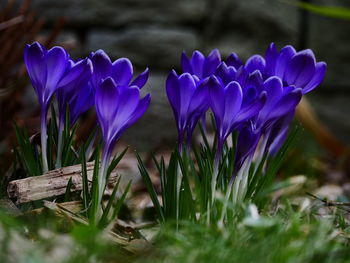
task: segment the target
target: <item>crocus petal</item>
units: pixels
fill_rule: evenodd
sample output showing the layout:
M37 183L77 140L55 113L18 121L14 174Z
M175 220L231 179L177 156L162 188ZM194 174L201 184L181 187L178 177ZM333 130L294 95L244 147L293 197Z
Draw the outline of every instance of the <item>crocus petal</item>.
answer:
M61 79L66 71L66 68L68 64L68 55L64 49L60 47L53 47L52 49L48 50L46 57L47 61L46 62L47 70L46 89L45 93L47 93L47 97L50 97L55 91L58 87L58 84Z
M149 69L147 68L146 67L145 71L144 71L135 78L130 85L133 86L138 86L140 90L144 85L145 85L148 79L149 75Z
M234 82L229 83L225 88L225 103L224 107L225 109L223 121L223 130L231 133L230 129L233 123L236 116L240 109L242 103L243 95L241 87L238 82L232 81Z
M266 63L265 68L265 72L268 74L274 75L275 73L275 67L278 56L278 53L276 47L274 43L271 43L265 53L265 59Z
M220 53L218 49L214 49L208 56L205 60L203 67L203 73L202 77L204 78L209 76L213 74L218 66L221 62L221 57Z
M191 59L190 62L192 68L192 72L195 76L196 75L201 78L202 77L204 61L205 61L205 57L202 53L198 51L194 51Z
M291 59L296 53L295 49L291 46L288 45L281 49L280 53L277 59L275 66L275 75L281 78L282 80L284 77L285 71L288 66Z
M47 72L44 60L45 60L45 58L46 50L37 42L36 42L31 45L26 45L24 53L24 58L27 70L33 86L39 98L40 97L41 97L46 81Z
M303 88L303 94L305 94L309 92L315 88L319 85L320 85L324 78L326 71L326 63L322 62L318 62L317 64L316 62L315 73L313 77L309 83Z
M182 52L181 59L181 64L182 70L184 73L187 72L191 74L193 74L192 67L188 58L185 53L186 52Z
M298 52L295 56L294 55L290 61L289 65L285 72L285 79L289 85L294 85L299 88L300 87L301 88L309 82L312 78L315 72L315 59L313 54L311 50L306 50Z
M249 126L245 126L239 131L236 150L235 155L235 171L239 170L246 159L249 156L254 153L259 141L260 137L261 137L260 133L255 133Z
M226 62L222 62L218 67L216 70L215 75L221 79L224 85L226 85L232 81L233 81L236 79L237 71L233 66L229 66L229 67L224 63Z
M255 56L251 56L247 61L245 65L245 69L246 69L248 73L251 73L257 70L261 72L263 72L265 69L265 60L262 56L258 55L253 55Z
M297 106L301 99L302 95L302 91L301 89L297 89L292 92L288 94L281 98L281 99L274 107L273 111L271 111L269 115L269 119L271 119L279 117L289 113L290 112L294 111L296 106Z
M111 77L106 78L98 87L96 91L95 102L96 107L96 111L98 118L99 122L105 137L107 136L106 132L107 132L110 121L115 115L117 107L117 103L119 95L119 92L114 81Z
M192 76L188 73L184 73L179 77L178 82L179 89L180 95L180 119L184 120L186 117L190 103L191 103L191 99L196 88L196 85L194 80Z
M245 121L252 118L258 114L265 104L266 100L267 97L266 92L262 92L259 97L259 98L254 101L243 108L242 108L238 114L236 119L236 123L244 122Z
M246 84L247 85L252 85L258 87L262 86L263 82L263 78L260 70L255 70L254 72L250 73L247 79Z
M233 67L237 70L239 67L243 65L242 61L239 58L236 53L232 52L227 58L226 60L226 64Z
M283 144L286 138L287 138L289 125L293 119L295 111L292 111L287 114L279 118L273 125L271 129L267 134L268 138L267 146L269 151L269 154L273 156L274 155L279 151Z
M72 125L76 122L80 115L81 115L88 110L94 105L94 99L95 93L94 95L94 90L91 83L89 82L82 88L79 91L75 96L70 102L69 104L70 116L70 124Z
M180 93L178 83L178 77L175 71L174 70L170 72L166 81L166 91L169 102L173 110L176 121L178 122L180 105Z
M63 86L70 84L73 82L77 81L82 78L87 79L91 77L92 71L92 62L87 58L83 60L82 60L75 64L74 64L70 61L71 66L64 76L60 81L59 84L60 87Z
M280 99L283 93L283 85L281 79L275 76L272 76L265 81L263 85L265 90L267 94L267 99L266 104L268 104L272 106Z
M125 58L121 58L112 63L112 77L115 81L117 85L119 85L124 86L129 84L132 78L133 72L133 67L129 59Z
M93 73L92 80L93 86L94 86L96 90L102 80L110 76L111 76L112 70L112 63L110 59L106 53L102 50L99 50L94 53L93 52L90 58L92 62L93 66Z
M139 103L140 97L140 91L138 87L137 86L133 86L126 88L120 89L118 85L119 90L119 94L117 104L117 110L114 114L119 117L114 119L113 126L117 127L124 125L128 120L137 107Z
M195 112L199 113L201 115L207 110L209 106L208 99L208 89L205 81L204 83L202 83L198 86L193 94L190 105L188 110L189 114L193 114Z
M224 109L225 101L225 93L223 88L215 76L211 76L213 77L210 77L206 85L207 85L209 94L210 102L210 106L213 112L215 118L217 122L217 124L222 123L225 107Z

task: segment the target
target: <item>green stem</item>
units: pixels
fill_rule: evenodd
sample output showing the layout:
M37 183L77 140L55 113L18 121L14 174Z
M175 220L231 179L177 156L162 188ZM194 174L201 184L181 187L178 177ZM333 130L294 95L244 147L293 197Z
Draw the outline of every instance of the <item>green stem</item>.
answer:
M42 160L42 167L43 173L49 172L48 171L47 150L47 110L45 109L41 111L41 142Z
M58 129L58 142L57 151L56 162L55 167L57 168L61 168L62 164L62 160L63 142L63 123L60 121Z
M95 222L99 222L99 219L102 213L102 199L105 188L106 183L106 179L109 161L110 157L109 150L110 147L108 146L104 148L102 156L101 165L99 170L98 179L98 194L97 207L96 211L97 215L95 215L96 220L95 221Z

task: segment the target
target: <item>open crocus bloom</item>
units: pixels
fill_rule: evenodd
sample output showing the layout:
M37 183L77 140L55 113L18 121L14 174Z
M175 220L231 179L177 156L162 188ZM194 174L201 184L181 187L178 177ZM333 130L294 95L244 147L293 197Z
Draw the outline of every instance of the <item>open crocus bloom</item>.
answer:
M317 87L324 79L326 71L326 62L316 62L315 56L312 50L308 49L297 52L295 50L292 46L286 46L278 52L273 42L266 51L265 58L266 63L264 72L268 75L274 75L282 79L284 84L302 89L302 93L305 94Z
M96 90L102 81L108 77L111 77L117 85L124 86L136 86L140 89L145 85L148 79L149 73L148 67L132 81L133 75L133 68L132 64L129 59L125 58L120 58L113 62L111 60L107 54L102 50L98 50L90 54L90 58L92 62L94 69L92 79L92 83Z

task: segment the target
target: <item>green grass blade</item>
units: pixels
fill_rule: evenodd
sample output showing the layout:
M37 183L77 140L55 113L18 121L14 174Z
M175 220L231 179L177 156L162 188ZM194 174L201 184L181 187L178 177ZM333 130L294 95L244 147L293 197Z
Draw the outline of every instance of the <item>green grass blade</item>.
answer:
M129 191L132 183L132 180L130 180L123 194L119 200L118 198L118 200L115 206L114 205L113 214L111 218L111 221L115 220L115 219L118 215L121 208L124 203L124 202Z
M103 228L109 224L108 216L111 210L113 203L114 199L115 201L116 196L119 186L121 178L122 177L119 177L117 182L109 199L106 207L103 212L102 216L99 222L99 227L102 228Z
M84 145L80 154L80 158L82 167L82 188L83 206L83 211L88 211L87 210L90 202L90 195L88 187L88 178L86 162L85 156ZM87 213L85 212L85 216L87 216Z
M136 155L138 162L138 168L145 184L153 204L158 215L160 221L163 222L164 222L164 216L163 209L160 204L158 198L157 194L153 185L151 179L143 162L141 158L137 152Z
M73 185L72 181L72 177L70 177L69 181L68 181L64 197L64 202L68 202L70 200L71 190L71 189Z

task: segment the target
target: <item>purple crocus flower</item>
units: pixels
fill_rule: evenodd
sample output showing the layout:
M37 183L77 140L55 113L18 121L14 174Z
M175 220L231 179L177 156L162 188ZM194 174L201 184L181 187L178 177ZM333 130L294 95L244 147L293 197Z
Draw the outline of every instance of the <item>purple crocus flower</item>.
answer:
M173 110L174 115L178 132L178 139L179 151L182 152L182 145L186 132L187 142L187 149L189 148L193 131L200 118L207 110L209 106L207 94L206 82L202 82L194 75L188 73L184 73L179 76L173 70L169 75L166 82L166 91L169 102Z
M140 99L140 91L138 86L125 86L117 84L111 76L103 80L96 90L95 101L96 110L98 121L102 131L103 143L104 143L99 178L99 200L101 200L106 180L106 174L108 165L112 152L114 146L117 140L121 137L125 130L133 124L144 114L148 107L150 102L151 97L148 93L144 98Z
M59 83L59 88L57 89L56 96L58 104L59 117L58 130L58 141L56 163L56 168L61 168L61 161L63 146L62 136L63 132L65 118L66 108L68 104L70 115L70 124L73 125L81 114L87 110L92 106L93 99L91 89L88 85L92 75L92 64L90 60L86 58L86 59L75 62L73 60L69 60L65 75Z
M125 58L120 58L113 62L113 64L111 60L107 54L102 50L98 50L90 54L90 58L92 62L94 71L93 69L92 83L94 88L97 89L101 82L108 77L112 77L114 81L117 85L124 86L136 86L140 89L145 85L148 79L149 73L148 67L132 81L133 75L133 68L132 64L129 59Z
M91 95L91 87L88 83L91 79L93 69L90 59L86 58L86 59L75 62L73 60L69 60L65 75L59 83L59 88L57 91L57 98L59 114L59 126L63 124L67 105L69 106L70 114L70 123L74 124L77 119L82 112L85 112L81 110L79 111L72 111L71 108L75 107L79 107L79 105L75 106L73 102L80 104L80 106L86 106L78 100L77 102L76 98L80 93L84 93L84 95ZM90 102L90 107L92 106Z
M222 148L228 136L241 124L257 115L260 110L264 105L266 100L266 92L261 92L257 98L249 103L244 103L244 96L241 85L237 81L233 81L225 85L215 76L211 76L207 84L209 89L210 106L213 112L216 124L218 145L217 146L217 161L222 152Z
M89 81L80 89L70 101L68 106L70 111L70 124L73 125L82 114L86 112L92 107L94 106L95 100L95 90L92 86L91 82Z
M214 160L213 170L213 174L211 182L211 188L214 192L216 188L216 182L218 174L218 168L224 144L227 138L234 130L238 128L244 123L257 115L259 111L263 106L266 100L266 93L262 92L257 98L257 99L248 104L244 104L244 97L241 85L237 81L233 81L225 85L219 79L212 75L207 83L209 92L210 106L215 118L217 139L217 148ZM212 195L212 203L214 200L214 195Z
M192 75L201 82L210 76L214 74L217 68L221 61L221 55L218 49L213 49L206 58L200 51L197 50L192 53L192 57L188 58L184 52L182 53L181 62L183 73L188 73ZM203 111L201 117L200 125L206 134L206 112L208 111ZM189 141L188 139L187 146L191 145L190 144L190 138L188 135Z
M287 85L302 89L302 93L305 94L317 87L323 81L326 71L326 62L317 62L313 53L312 50L308 49L297 52L295 50L292 46L285 46L279 53L277 50L274 43L271 43L269 47L266 51L265 58L266 61L264 73L270 76L277 76Z
M191 58L189 59L186 55L184 51L182 54L181 61L182 69L184 73L189 73L196 76L201 80L212 75L215 71L221 61L221 57L220 53L217 49L213 49L210 53L206 58L200 51L194 51Z
M48 171L47 155L47 112L52 96L59 87L59 83L64 76L65 73L68 66L68 61L69 57L66 51L61 47L54 47L49 50L47 50L37 42L30 45L26 45L24 53L24 58L27 70L32 84L38 98L41 110L41 139L42 155L43 171L44 173Z
M264 81L260 88L262 90L266 93L266 101L264 105L255 117L250 121L252 129L248 132L256 135L249 134L250 137L258 138L258 142L261 139L259 151L256 155L256 162L259 163L268 151L268 141L271 141L271 131L277 121L287 115L295 112L296 107L300 101L302 96L302 91L300 88L290 87L283 87L282 81L278 77L274 76ZM246 145L238 143L237 146L235 166L236 168L240 168L243 163L248 156L253 156L257 145L257 143L247 149ZM247 137L247 132L243 131L239 139ZM275 132L272 136L278 136Z

